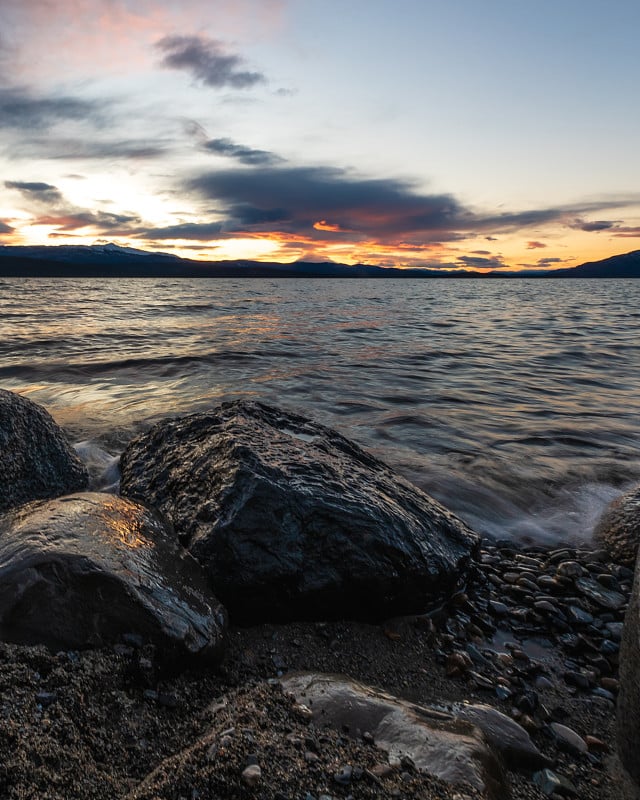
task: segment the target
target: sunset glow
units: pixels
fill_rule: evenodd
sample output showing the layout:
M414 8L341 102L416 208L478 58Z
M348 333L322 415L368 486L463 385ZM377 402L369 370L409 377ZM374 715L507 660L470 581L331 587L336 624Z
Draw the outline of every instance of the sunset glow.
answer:
M407 0L400 15L382 0L354 0L346 16L338 4L280 0L188 0L177 8L166 0L62 0L58 2L5 0L1 10L0 64L10 66L0 84L0 244L91 244L104 241L204 260L244 259L333 261L485 271L570 266L640 248L640 164L635 137L640 111L628 102L638 62L634 34L640 22L640 7L630 2L617 3L615 16L604 2L567 0L561 13L551 1L530 9L504 2L481 7L468 0L449 10ZM581 20L581 37L574 36L575 17ZM594 47L608 58L593 60Z

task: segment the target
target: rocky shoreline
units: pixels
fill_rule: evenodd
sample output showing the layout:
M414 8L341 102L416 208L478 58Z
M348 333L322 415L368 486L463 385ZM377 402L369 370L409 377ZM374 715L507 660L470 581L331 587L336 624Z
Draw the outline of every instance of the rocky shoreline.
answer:
M262 798L379 797L468 798L483 796L469 787L449 785L416 771L409 762L394 764L366 738L357 740L300 716L295 702L280 689L279 678L293 670L344 674L410 701L447 710L461 703L488 704L520 722L549 763L548 771L509 772L509 781L513 798L574 797L614 800L625 796L615 756L614 731L619 626L630 587L629 571L605 560L602 551L519 549L484 541L479 569L466 588L435 614L395 618L378 625L342 621L230 628L228 652L218 670L192 670L176 675L164 672L152 645L133 637L101 650L52 652L42 647L0 645L0 793L6 798L175 798L258 797ZM606 592L598 601L575 585L589 574ZM250 786L242 775L250 765L260 766L258 779ZM625 598L617 609L607 608L607 591ZM537 582L526 574L541 566Z
M452 514L341 435L296 415L259 404L226 404L211 412L161 424L132 443L123 456L123 496L86 492L86 473L45 411L10 393L0 392L0 435L4 446L0 530L0 794L12 800L77 797L116 800L243 798L321 800L382 797L456 800L561 797L614 800L638 797L617 759L615 730L620 647L631 649L622 625L634 591L631 562L620 563L608 547L519 548L508 542L482 540ZM636 722L633 697L629 728Z

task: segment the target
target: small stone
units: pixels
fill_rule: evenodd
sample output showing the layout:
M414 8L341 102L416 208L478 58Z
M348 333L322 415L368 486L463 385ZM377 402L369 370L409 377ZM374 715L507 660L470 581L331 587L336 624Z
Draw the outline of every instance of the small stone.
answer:
M535 680L535 685L536 689L541 690L553 689L553 683L546 677L542 675L538 675Z
M577 792L569 780L561 776L549 769L543 769L532 776L533 783L540 788L543 793L548 796L556 795L565 796L571 796L577 794Z
M447 676L451 677L465 673L469 670L473 663L470 656L466 653L461 651L455 651L448 656L446 664L446 672Z
M36 701L44 708L46 708L53 704L57 702L59 696L54 692L45 691L41 691L36 694Z
M609 753L609 747L607 743L597 737L588 734L585 738L585 742L587 745L589 752L602 753Z
M580 689L585 690L589 689L590 683L586 675L580 672L568 670L570 671L565 672L563 676L566 683L571 686L574 686Z
M169 708L176 708L180 705L178 696L171 692L159 692L157 698L159 705Z
M615 695L611 692L601 687L597 687L592 690L592 695L608 700L615 703Z
M613 655L619 653L620 646L618 642L614 642L606 639L601 642L600 648L600 652L605 655Z
M594 618L592 615L575 605L570 605L567 611L570 620L581 625L589 625L594 622Z
M614 641L619 642L622 637L623 623L619 622L608 622L605 626L610 638Z
M600 682L601 686L611 692L617 693L619 690L619 682L617 679L610 677L603 677Z
M586 570L576 561L566 561L559 564L556 569L556 573L558 576L572 578L580 578L586 574Z
M257 786L260 782L262 777L262 772L260 766L256 764L251 764L244 769L241 775L242 781L250 788Z
M317 763L319 760L319 756L315 753L311 751L306 751L304 755L304 759L308 764Z
M301 703L299 703L293 706L293 712L298 718L304 722L310 722L313 717L313 712L309 707Z
M509 612L509 608L503 603L498 601L490 600L488 603L488 608L491 613L498 617L502 617L506 616Z
M553 722L550 727L560 747L574 753L586 753L588 749L585 740L571 728L556 722Z
M625 597L621 593L611 590L606 589L596 581L590 578L580 578L575 581L576 588L584 595L602 607L615 611L620 610L626 603Z
M541 600L534 603L534 609L540 613L549 614L558 614L558 609L555 605L548 601L544 600Z
M351 782L353 769L350 765L346 765L336 772L333 777L336 782L341 785L344 786L348 785Z

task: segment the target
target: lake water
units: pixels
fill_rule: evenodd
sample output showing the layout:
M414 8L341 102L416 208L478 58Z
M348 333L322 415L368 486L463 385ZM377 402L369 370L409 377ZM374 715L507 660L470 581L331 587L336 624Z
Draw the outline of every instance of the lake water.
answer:
M203 409L227 399L249 396L304 413L358 441L456 512L481 533L520 540L564 541L587 537L604 506L625 487L640 480L640 281L586 280L185 280L1 279L0 284L0 385L41 402L66 429L93 470L96 485L104 487L113 480L113 459L131 436L159 418Z

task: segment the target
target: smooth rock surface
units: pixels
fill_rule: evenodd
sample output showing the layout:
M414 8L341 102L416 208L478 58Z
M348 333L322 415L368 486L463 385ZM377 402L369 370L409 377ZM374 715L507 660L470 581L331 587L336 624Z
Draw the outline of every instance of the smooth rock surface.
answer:
M539 751L524 728L512 719L491 706L483 704L456 705L451 711L457 718L467 720L481 729L491 747L502 756L508 767L515 770L533 771L550 765L550 760Z
M36 501L0 516L0 639L27 644L41 643L57 648L79 648L113 641L123 634L134 633L158 645L160 659L192 657L215 663L221 657L227 615L208 587L200 567L176 541L174 536L157 517L140 505L111 494L80 493L49 501Z
M121 459L121 493L159 508L172 522L182 541L207 571L213 588L238 623L337 618L373 619L423 611L426 604L447 595L465 573L479 542L476 536L449 511L340 434L300 416L258 403L229 402L211 411L162 422L129 444Z
M0 389L0 512L33 500L56 497L86 488L88 484L88 473L68 442L62 430L45 409L19 394Z
M409 756L416 768L453 784L467 784L489 796L500 798L509 797L509 790L506 777L499 762L480 729L470 722L442 712L412 704L353 681L346 677L309 673L295 673L283 678L281 682L284 690L293 694L299 703L303 703L311 709L315 726L325 725L354 737L361 737L365 731L372 735L376 746L388 752L390 760Z
M595 541L601 545L609 554L613 560L633 569L635 564L640 538L640 485L612 501L597 524L593 534Z
M637 755L640 751L640 564L636 563L635 576L631 595L624 622L620 652L620 689L617 710L617 742L620 761L637 786L640 787L640 760Z

